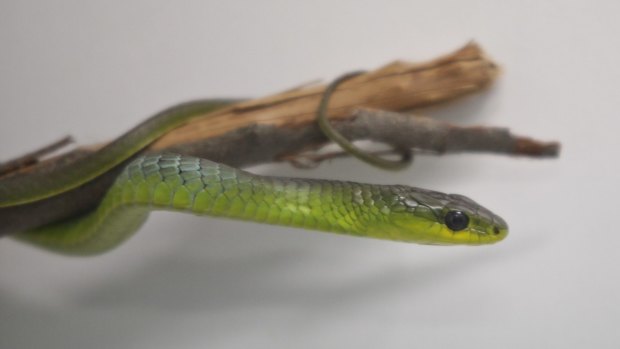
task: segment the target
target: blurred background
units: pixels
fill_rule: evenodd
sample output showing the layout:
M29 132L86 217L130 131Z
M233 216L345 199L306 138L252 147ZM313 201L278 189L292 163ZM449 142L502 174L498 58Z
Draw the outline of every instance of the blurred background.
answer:
M422 61L455 50L474 38L504 70L497 83L486 92L420 112L464 125L479 124L510 127L514 133L563 142L562 156L556 160L536 160L488 155L419 156L410 170L400 173L383 172L351 159L333 161L311 171L296 170L285 164L266 165L249 169L257 173L342 179L380 183L400 183L468 195L503 216L511 226L510 236L500 244L476 248L424 246L356 238L285 228L156 212L137 235L117 250L97 258L70 258L47 253L7 239L0 241L0 346L4 348L319 348L428 348L458 346L462 348L615 348L618 344L620 239L615 222L618 206L618 90L620 53L618 45L620 3L613 1L304 1L60 1L49 2L1 1L0 10L0 159L10 159L71 133L83 145L113 138L157 111L178 102L205 96L259 97L320 78L326 81L352 69L372 69L396 59Z

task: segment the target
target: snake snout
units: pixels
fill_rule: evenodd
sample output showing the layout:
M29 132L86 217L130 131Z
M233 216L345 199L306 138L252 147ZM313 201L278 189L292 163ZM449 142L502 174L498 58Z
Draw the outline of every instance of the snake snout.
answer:
M505 220L498 216L494 214L491 226L490 226L488 234L496 241L501 241L507 236L508 232L508 226Z

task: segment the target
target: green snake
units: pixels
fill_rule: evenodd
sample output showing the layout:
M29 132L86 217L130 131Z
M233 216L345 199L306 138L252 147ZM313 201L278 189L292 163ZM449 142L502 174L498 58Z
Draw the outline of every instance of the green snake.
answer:
M179 105L159 113L92 155L59 168L49 174L12 176L0 179L0 207L9 207L42 200L78 187L130 158L135 158L119 175L96 209L85 214L16 234L16 239L56 252L72 255L96 255L113 249L135 233L153 210L168 210L324 231L358 236L426 244L488 244L502 240L509 231L504 220L465 196L400 185L380 185L328 180L262 176L203 159L175 154L155 154L135 157L137 153L160 136L194 118L208 116L231 104L234 100L202 100ZM321 126L327 136L342 145L344 138L336 139L339 135L325 120L325 109L328 97L343 79L337 79L326 92L318 115ZM393 168L401 166L410 159L405 152L401 164L377 161L365 156L366 161L382 167ZM344 147L351 153L364 159L359 150Z

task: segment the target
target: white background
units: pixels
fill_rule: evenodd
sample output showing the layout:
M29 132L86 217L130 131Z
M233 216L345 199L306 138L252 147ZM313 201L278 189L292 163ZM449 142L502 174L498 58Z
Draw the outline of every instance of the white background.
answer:
M155 213L134 239L106 256L84 259L57 256L4 239L0 243L0 347L5 348L435 348L616 348L620 339L618 193L618 154L620 55L618 44L620 3L613 1L218 1L38 1L3 1L0 5L0 158L7 159L71 133L83 144L111 139L165 106L200 96L262 96L321 77L327 80L350 70L375 68L394 59L426 60L453 50L475 38L505 70L491 90L423 113L459 123L508 126L516 133L563 142L561 158L546 161L488 155L421 156L407 173L386 173L351 160L339 160L307 173L285 165L254 167L255 172L413 185L465 194L493 209L510 223L510 236L500 244L478 248L420 246L167 213Z

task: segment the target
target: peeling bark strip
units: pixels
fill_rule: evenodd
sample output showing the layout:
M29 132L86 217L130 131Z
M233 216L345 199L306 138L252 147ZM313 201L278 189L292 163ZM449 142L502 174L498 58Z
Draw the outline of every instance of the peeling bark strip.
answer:
M425 63L413 63L398 61L348 80L338 87L330 100L328 115L333 119L351 118L353 110L361 106L382 110L397 111L409 110L454 99L458 97L478 91L492 83L500 72L497 65L488 59L477 44L470 43L458 51ZM151 145L150 149L157 150L218 136L233 130L255 124L285 127L304 127L316 122L316 110L326 85L305 87L267 97L244 102L213 117L198 119L169 133Z
M476 44L471 43L452 54L421 64L397 62L354 78L342 84L332 97L328 114L335 120L334 126L350 140L369 139L436 153L457 152L486 152L539 157L557 156L559 145L511 135L506 128L462 127L431 119L384 111L407 110L449 100L478 91L492 83L498 73L497 65L487 59ZM145 152L171 151L206 158L238 167L295 158L303 151L319 147L328 142L316 123L314 115L325 86L297 88L269 97L248 101L192 122L171 132L149 146ZM35 203L0 209L0 236L19 232L82 213L96 206L124 164L76 189ZM50 172L79 157L86 156L96 150L98 145L81 148L54 158L14 171L14 176L26 171ZM361 106L375 109L357 109Z

